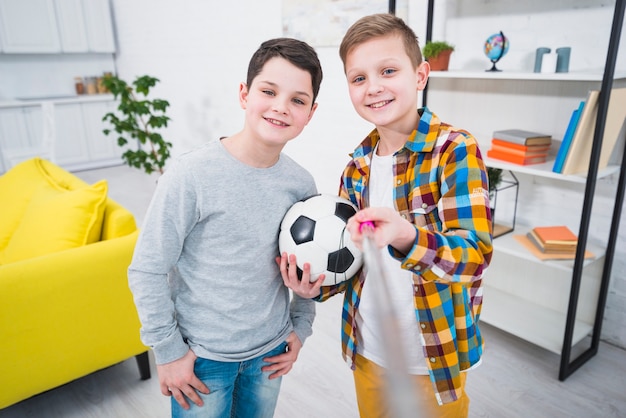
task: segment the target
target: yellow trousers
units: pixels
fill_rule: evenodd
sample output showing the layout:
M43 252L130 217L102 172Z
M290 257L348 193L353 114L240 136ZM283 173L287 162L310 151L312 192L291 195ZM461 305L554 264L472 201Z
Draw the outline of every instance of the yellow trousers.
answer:
M392 418L386 390L386 370L382 367L357 354L354 377L358 407L361 418ZM415 388L415 399L421 410L415 412L415 417L433 418L437 417L464 418L468 416L470 400L464 390L461 398L457 401L439 406L435 397L433 386L428 375L412 375ZM465 387L466 374L461 372L462 387Z

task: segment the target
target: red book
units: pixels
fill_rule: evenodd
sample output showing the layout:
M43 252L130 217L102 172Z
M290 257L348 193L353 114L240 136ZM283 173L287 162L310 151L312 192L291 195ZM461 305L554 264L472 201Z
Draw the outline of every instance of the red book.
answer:
M500 144L493 143L490 149L502 152L506 152L511 154L518 155L524 157L532 157L539 156L546 157L549 147L545 148L539 148L535 149L523 150L506 146L498 145Z
M542 151L546 152L550 149L550 145L546 144L532 145L523 145L512 142L494 138L492 140L492 146L506 147L508 149L513 149L525 152L535 152Z
M496 150L491 149L486 152L488 157L509 162L516 164L523 165L537 164L545 162L547 157L545 155L541 156L536 156L526 157Z

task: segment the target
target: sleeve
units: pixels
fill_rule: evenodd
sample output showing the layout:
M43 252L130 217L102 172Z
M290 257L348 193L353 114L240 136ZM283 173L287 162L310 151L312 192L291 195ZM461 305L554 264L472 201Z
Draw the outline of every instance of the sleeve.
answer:
M303 344L308 337L313 334L312 327L316 313L315 302L310 299L306 299L299 296L294 293L290 305L290 316L295 333ZM302 189L306 190L302 198L304 198L315 195L318 193L315 182L312 176L307 172L309 180L307 187Z
M290 315L294 330L294 331L300 340L304 345L305 340L312 334L312 327L316 312L315 302L310 299L304 299L294 293L290 306Z
M157 365L167 363L182 357L188 350L176 322L174 306L168 280L169 273L174 267L182 251L185 238L194 225L198 216L195 193L192 187L193 181L185 178L185 174L174 165L160 177L154 195L147 211L128 272L129 285L133 295L141 323L140 335L143 343L153 349Z
M468 134L458 134L442 153L439 165L439 180L441 195L437 208L442 228L434 232L418 226L414 245L405 256L389 246L390 254L400 260L403 268L421 275L425 281L471 282L481 278L491 259L492 253L492 226L489 205L488 186L486 169L476 141Z

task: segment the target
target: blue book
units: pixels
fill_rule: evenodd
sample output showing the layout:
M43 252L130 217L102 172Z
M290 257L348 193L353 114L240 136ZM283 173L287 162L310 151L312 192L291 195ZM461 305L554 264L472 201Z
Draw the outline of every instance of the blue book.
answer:
M556 173L561 173L575 132L578 124L579 119L585 104L585 101L581 101L578 109L574 110L571 117L568 125L563 139L556 156L554 165L552 171Z

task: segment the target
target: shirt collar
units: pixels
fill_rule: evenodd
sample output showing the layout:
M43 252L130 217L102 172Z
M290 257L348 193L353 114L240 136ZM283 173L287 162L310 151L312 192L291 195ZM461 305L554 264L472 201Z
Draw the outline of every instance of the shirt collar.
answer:
M417 129L412 132L407 139L403 148L397 151L401 153L404 148L412 152L431 152L435 147L441 123L438 117L426 107L417 110L420 117L418 122ZM371 154L380 139L377 129L374 129L360 144L351 155L356 162L359 168L365 165L369 165L371 158Z

